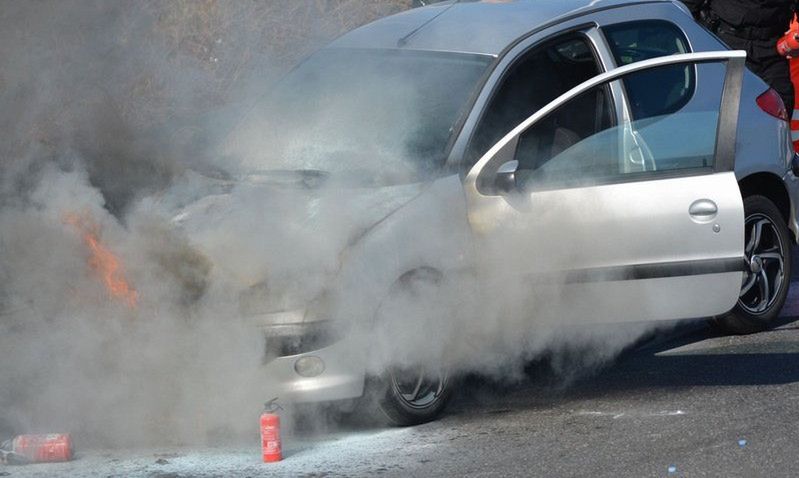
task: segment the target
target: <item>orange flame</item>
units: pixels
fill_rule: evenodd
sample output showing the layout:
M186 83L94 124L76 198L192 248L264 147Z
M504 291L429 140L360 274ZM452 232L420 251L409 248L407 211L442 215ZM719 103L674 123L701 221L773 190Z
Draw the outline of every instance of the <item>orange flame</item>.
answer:
M111 296L122 301L131 308L135 308L138 301L138 293L128 282L124 276L120 261L99 239L99 227L89 216L72 213L65 214L64 222L74 227L81 233L83 241L91 253L88 263L91 269L99 274L108 292Z

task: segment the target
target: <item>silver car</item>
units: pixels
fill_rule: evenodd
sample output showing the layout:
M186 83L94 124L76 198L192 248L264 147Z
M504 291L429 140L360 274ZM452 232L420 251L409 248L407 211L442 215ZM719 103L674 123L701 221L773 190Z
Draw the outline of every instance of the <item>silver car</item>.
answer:
M326 263L325 270L296 288L288 266L285 287L273 279L244 293L251 314L266 334L267 354L263 370L271 394L302 403L362 397L367 383L377 387L381 408L397 424L414 424L433 419L443 408L454 387L444 365L435 374L406 362L377 368L371 359L386 343L365 338L393 297L412 294L418 284L436 284L450 276L505 264L532 289L556 281L572 315L607 321L652 321L706 317L730 333L748 333L768 328L785 302L791 270L791 249L799 231L796 206L798 186L786 112L777 94L744 67L745 52L729 51L716 37L696 23L678 0L587 0L487 1L441 2L381 19L344 35L303 62L276 88L269 112L280 119L257 132L271 147L248 156L249 178L264 188L295 186L294 199L317 206L316 190L337 191L336 224L344 224L321 245L333 259L298 257L297 271ZM316 230L303 221L295 240L304 241Z

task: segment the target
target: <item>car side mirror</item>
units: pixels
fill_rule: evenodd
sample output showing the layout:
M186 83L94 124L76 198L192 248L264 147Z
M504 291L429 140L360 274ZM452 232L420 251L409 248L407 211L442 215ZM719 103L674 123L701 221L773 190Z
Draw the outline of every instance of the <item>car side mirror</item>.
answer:
M516 188L516 179L515 175L518 167L518 160L513 160L505 163L500 166L496 174L494 182L494 186L497 191L501 193L506 193L514 191Z

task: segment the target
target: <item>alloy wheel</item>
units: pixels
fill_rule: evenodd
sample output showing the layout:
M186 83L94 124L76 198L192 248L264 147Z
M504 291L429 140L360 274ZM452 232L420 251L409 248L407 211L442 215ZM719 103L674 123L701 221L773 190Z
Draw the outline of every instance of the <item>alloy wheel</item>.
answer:
M747 312L753 315L760 315L768 312L778 297L784 282L784 253L786 245L782 242L775 223L767 216L759 213L748 216L745 223L745 256L748 266L743 278L738 304Z
M398 398L400 398L409 406L413 408L424 408L435 402L444 392L449 379L448 374L441 369L429 374L424 366L410 368L394 368L389 371L392 388L396 391Z

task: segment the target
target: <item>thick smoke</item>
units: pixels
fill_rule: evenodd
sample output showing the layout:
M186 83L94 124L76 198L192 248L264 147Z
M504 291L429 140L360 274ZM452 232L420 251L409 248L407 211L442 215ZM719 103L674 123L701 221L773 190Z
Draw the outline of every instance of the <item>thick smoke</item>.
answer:
M256 98L268 93L270 84L304 56L342 32L373 19L408 7L404 2L320 2L156 1L133 4L89 1L0 2L0 260L0 346L5 358L0 380L0 434L68 430L94 443L121 444L148 440L202 442L215 434L249 430L269 387L260 373L264 339L241 319L239 276L261 272L248 267L266 258L242 256L231 239L246 238L256 224L265 237L276 237L291 227L288 221L259 223L251 205L229 223L214 236L213 227L197 233L210 253L201 255L171 221L176 210L206 194L221 173L213 145L230 132ZM90 251L69 216L80 216L120 260L123 275L137 291L138 305L134 309L109 296L92 264ZM297 256L285 256L285 268Z
M456 254L468 258L474 245L467 232L462 198L451 195L455 178L439 180L426 197L434 202L403 208L399 214L418 214L416 231L394 231L379 220L421 197L429 171L412 162L413 153L428 152L429 144L407 144L426 123L414 114L414 104L429 100L399 81L341 93L322 106L344 119L364 116L363 111L347 111L340 98L380 95L387 89L406 100L403 120L371 110L355 136L357 142L391 126L394 133L360 154L335 157L335 165L393 185L374 189L360 177L329 177L318 171L336 150L353 146L320 140L345 137L347 123L328 123L307 117L267 119L251 108L295 62L340 33L375 18L408 7L409 2L322 2L155 1L139 3L64 0L49 2L0 1L0 348L4 358L0 376L0 434L69 430L85 441L110 445L133 443L203 443L252 431L261 401L270 398L269 378L263 374L264 339L249 317L291 306L290 302L324 303L359 348L372 355L370 372L381 373L388 364L445 363L455 372L479 372L515 379L527 360L546 350L585 346L584 365L604 362L644 331L630 326L623 335L574 327L559 306L570 302L556 285L533 290L508 282L515 272L500 260L481 265L490 274L479 281L467 271L442 277L423 273L387 285L386 276L396 247L410 249L422 258ZM84 235L88 229L120 260L116 273L135 289L135 306L108 293ZM306 173L275 176L274 151ZM312 136L293 134L293 124L313 123ZM381 243L360 240L365 230L388 239ZM522 252L530 245L502 245ZM283 181L288 188L261 187ZM248 122L234 131L243 116Z

